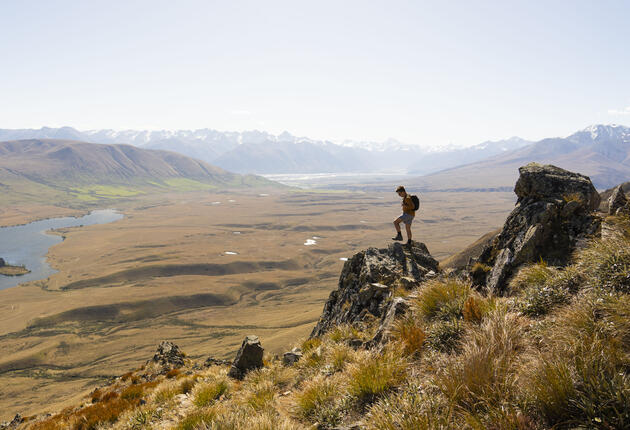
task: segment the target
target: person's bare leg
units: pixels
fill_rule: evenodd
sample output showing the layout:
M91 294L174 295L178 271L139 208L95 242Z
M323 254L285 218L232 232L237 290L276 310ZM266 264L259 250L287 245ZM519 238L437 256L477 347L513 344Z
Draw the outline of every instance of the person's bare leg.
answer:
M408 240L408 243L411 243L412 238L411 225L409 224L405 224L406 231Z
M402 240L402 235L400 225L401 222L400 217L393 222L393 223L397 232L397 233L396 237L392 238L392 240Z

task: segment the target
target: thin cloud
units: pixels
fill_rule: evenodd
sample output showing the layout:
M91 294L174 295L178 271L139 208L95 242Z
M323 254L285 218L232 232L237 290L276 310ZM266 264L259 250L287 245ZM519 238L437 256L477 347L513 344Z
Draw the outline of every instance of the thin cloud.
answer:
M624 109L620 110L616 109L610 109L608 110L608 114L613 115L630 115L630 106L629 106Z
M234 109L236 110L232 110L229 112L233 115L242 116L248 116L252 115L252 112L247 110L239 109Z

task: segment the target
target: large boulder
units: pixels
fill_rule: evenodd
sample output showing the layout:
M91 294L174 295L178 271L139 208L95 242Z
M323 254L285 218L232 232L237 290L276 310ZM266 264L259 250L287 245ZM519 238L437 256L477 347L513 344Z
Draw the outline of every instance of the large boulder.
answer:
M491 267L485 279L485 285L488 290L496 294L504 294L509 279L521 265L542 260L552 265L559 266L566 265L578 243L600 231L600 218L591 212L599 206L600 197L588 177L549 165L542 166L533 162L519 169L520 176L514 189L518 197L516 206L507 219L501 231L491 244L485 247L477 261Z
M244 340L237 354L228 374L230 376L237 379L242 379L248 371L263 367L263 356L264 350L261 345L259 338L254 335L248 335Z
M178 346L173 343L169 341L162 341L159 345L155 354L152 359L152 361L166 367L181 367L185 365L184 360L185 356L180 350Z
M369 318L380 319L389 307L391 301L394 288L417 284L438 272L438 261L431 256L427 248L423 243L415 242L409 247L396 242L383 249L369 248L356 254L345 263L339 279L338 288L331 292L319 321L312 332L311 337L321 336L329 330L339 324L361 322Z
M621 185L618 185L613 191L608 201L608 211L609 215L614 215L618 213L623 211L628 205L628 201L626 196Z

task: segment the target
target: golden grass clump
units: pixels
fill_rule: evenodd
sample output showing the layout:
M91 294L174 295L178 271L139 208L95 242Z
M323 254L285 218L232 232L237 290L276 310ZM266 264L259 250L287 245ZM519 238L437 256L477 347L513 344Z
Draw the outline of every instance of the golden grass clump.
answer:
M335 327L327 333L324 337L335 343L344 342L351 339L359 338L363 338L362 333L356 328L349 324L342 324Z
M349 378L348 387L349 393L358 400L360 404L367 404L372 402L382 395L403 382L407 375L408 362L401 350L391 345L382 353L372 352L364 355L358 362L353 364L350 368L348 378Z
M404 355L409 356L419 356L421 352L427 337L425 331L420 323L411 315L408 315L396 321L392 330L392 335L401 345Z
M602 288L608 290L630 293L630 239L621 232L610 233L606 238L592 240L588 246L577 255L576 262L577 268L585 275L587 284L592 288Z
M208 425L213 421L217 414L211 409L206 410L198 410L194 411L188 415L182 420L179 423L176 428L176 430L197 430L207 428L213 428Z
M544 334L547 345L539 354L527 373L528 379L526 389L530 401L550 426L558 427L601 428L627 428L630 424L630 376L627 371L630 366L630 324L630 298L626 295L610 295L597 290L584 296L560 313Z
M231 385L231 380L230 382L226 375L225 377L213 379L207 382L197 383L192 392L193 398L193 403L198 407L204 407L210 405L229 392Z
M436 319L447 320L461 317L464 305L471 293L471 284L465 281L450 278L443 280L441 279L431 280L425 283L418 296L415 302L415 307L422 316L427 320Z
M340 423L349 408L349 404L343 381L339 378L329 377L319 375L305 384L301 391L296 394L295 399L295 411L297 416L303 419L318 422L325 426L332 427Z
M497 408L515 401L517 378L516 372L520 363L519 356L526 348L525 331L525 321L516 314L499 310L494 312L478 327L472 328L469 336L463 340L460 354L449 356L436 376L435 383L461 412L478 412L482 409Z

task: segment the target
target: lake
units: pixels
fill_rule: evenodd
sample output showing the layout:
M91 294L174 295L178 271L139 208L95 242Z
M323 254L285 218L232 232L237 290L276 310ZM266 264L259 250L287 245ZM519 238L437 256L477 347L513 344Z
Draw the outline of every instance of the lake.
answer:
M12 287L25 282L43 279L57 272L46 263L46 254L51 246L61 242L63 238L59 235L47 234L46 232L52 229L110 223L121 219L125 216L112 209L94 210L87 215L80 217L65 217L42 220L18 226L0 228L0 255L9 265L23 265L32 272L21 276L8 276L0 275L0 290Z

